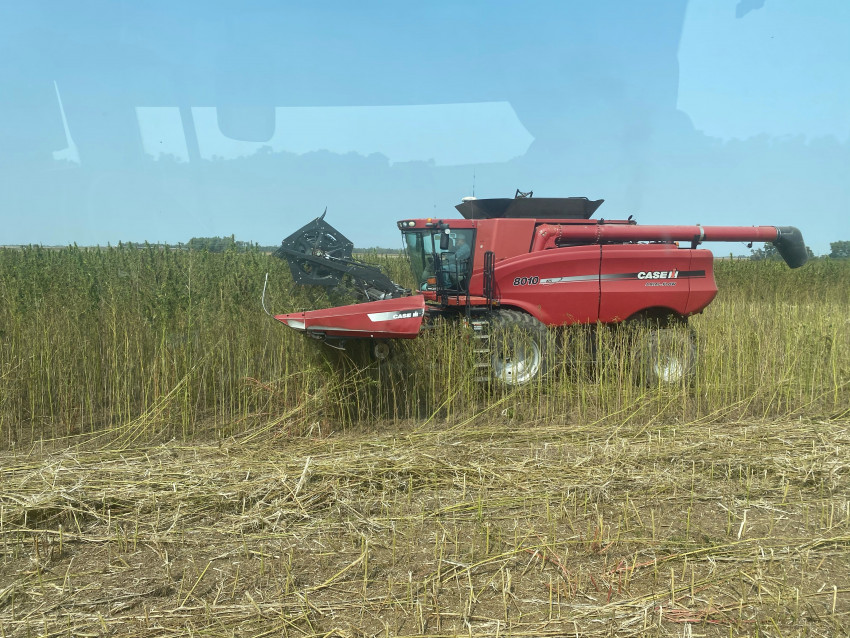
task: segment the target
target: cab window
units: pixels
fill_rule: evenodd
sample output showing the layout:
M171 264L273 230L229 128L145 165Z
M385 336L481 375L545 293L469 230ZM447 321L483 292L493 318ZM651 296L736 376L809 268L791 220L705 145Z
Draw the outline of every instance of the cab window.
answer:
M472 251L473 229L450 229L447 249L441 249L441 235L445 231L410 231L404 233L407 250L414 276L422 290L435 286L427 283L429 279L436 280L439 270L440 288L450 290L466 292L472 267Z

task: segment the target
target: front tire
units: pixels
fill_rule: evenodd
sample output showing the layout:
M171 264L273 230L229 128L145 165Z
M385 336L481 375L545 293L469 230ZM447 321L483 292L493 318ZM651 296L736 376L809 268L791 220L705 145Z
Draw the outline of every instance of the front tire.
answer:
M492 313L490 321L491 329L491 375L496 383L506 387L518 387L529 383L545 374L548 366L550 334L545 325L527 313L513 310L500 310Z

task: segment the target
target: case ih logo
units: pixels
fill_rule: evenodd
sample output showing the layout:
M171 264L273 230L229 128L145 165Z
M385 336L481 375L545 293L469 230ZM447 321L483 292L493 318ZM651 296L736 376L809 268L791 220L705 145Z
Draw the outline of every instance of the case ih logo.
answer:
M419 308L409 310L387 311L367 314L368 318L373 322L380 322L401 319L416 318L424 316L424 309Z
M645 280L648 279L678 279L679 271L674 269L670 271L641 271L637 273L637 279Z
M605 283L630 280L667 280L666 285L675 286L676 282L671 280L698 278L705 278L706 270L681 271L673 269L665 271L645 271L626 273L613 273L580 275L546 278L540 278L539 283L543 285L549 285L573 283L583 283L599 281ZM536 283L536 277L514 279L514 285L521 285L523 280L527 280L531 284ZM661 284L648 284L646 285L661 285Z

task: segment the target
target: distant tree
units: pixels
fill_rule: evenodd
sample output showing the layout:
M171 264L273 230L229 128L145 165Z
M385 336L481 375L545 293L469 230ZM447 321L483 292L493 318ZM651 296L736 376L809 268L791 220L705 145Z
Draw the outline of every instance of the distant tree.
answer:
M775 245L771 243L765 243L761 249L751 249L751 255L750 259L758 261L763 260L777 260L781 258Z
M224 237L192 237L185 246L187 249L201 251L206 250L212 253L219 253L234 250L238 252L246 252L254 248L253 244L249 242L239 241L235 240L235 235Z
M755 261L764 260L781 260L782 258L776 247L773 243L765 243L762 249L751 249L751 254L750 259ZM806 245L806 251L808 259L814 259L816 257L812 250Z
M831 242L830 245L831 251L829 255L831 258L838 259L845 259L850 258L850 241L843 241Z
M187 248L194 251L223 252L234 243L234 237L192 237L187 244Z

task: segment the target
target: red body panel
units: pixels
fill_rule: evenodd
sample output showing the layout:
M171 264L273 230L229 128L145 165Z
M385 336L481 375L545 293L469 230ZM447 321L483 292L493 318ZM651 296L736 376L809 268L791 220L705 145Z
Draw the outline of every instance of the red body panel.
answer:
M688 298L692 279L706 276L705 271L691 271L691 250L677 248L675 244L608 244L602 246L601 297L599 320L605 323L620 322L648 308L663 308L681 315L688 315Z
M496 292L501 305L521 309L548 325L563 325L577 323L592 323L598 320L600 292L599 272L600 264L600 245L592 245L526 254L518 257L496 260L495 269ZM470 285L483 287L483 276L479 272ZM470 292L475 293L477 289L471 288Z
M497 262L512 257L529 253L537 221L533 219L501 219L493 220L466 221L476 229L473 269L482 269L484 262L484 252L493 251ZM450 225L454 227L460 227L454 221Z
M687 314L695 314L700 312L711 303L717 294L718 290L713 273L713 255L710 250L702 249L689 250L691 254L691 261L690 270L695 271L705 271L705 278L694 277L690 279L690 293L688 299L688 309Z
M343 306L326 309L275 315L275 319L294 329L301 331L316 337L358 338L415 338L418 334L424 318L425 302L423 295L405 297Z
M664 310L686 316L699 312L709 304L717 292L712 270L713 260L711 251L678 247L674 244L605 244L601 245L573 246L536 252L496 261L495 269L496 289L500 305L523 310L548 325L568 325L576 323L616 323L649 309ZM470 294L478 296L482 295L483 281L482 270L477 270L470 279Z

